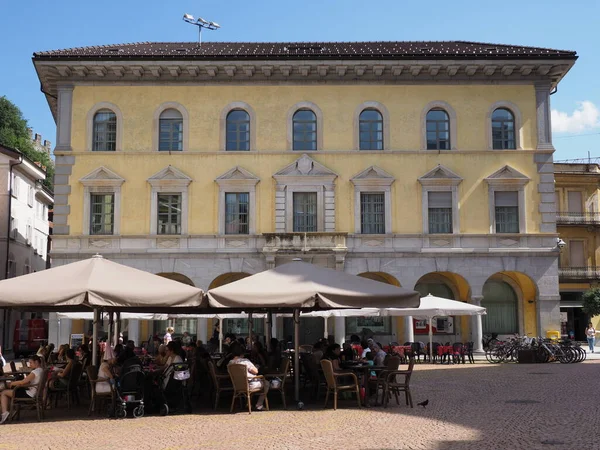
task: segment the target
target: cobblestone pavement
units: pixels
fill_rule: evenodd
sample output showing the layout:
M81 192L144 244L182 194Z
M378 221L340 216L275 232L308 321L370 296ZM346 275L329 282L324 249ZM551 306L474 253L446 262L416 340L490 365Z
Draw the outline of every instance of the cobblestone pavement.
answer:
M600 425L597 403L600 396L600 362L592 361L573 365L547 364L541 365L487 364L439 366L418 365L413 375L412 388L415 403L429 398L428 408L392 405L388 408L357 409L355 401L342 400L337 411L322 408L321 403L308 405L304 411L283 410L274 392L271 412L227 414L228 401L223 399L221 411L217 415L208 410L190 415L117 420L89 418L83 408L68 412L61 410L48 410L45 422L37 423L33 412L23 412L21 421L0 425L0 449L190 449L234 449L245 448L274 449L460 449L600 449L600 442L595 434Z

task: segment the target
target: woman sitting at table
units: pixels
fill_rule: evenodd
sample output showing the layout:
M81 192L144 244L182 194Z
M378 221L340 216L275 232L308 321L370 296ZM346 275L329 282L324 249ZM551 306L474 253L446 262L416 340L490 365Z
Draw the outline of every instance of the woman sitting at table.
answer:
M34 355L29 358L29 364L32 370L23 380L15 381L10 384L10 389L4 390L0 395L1 411L0 420L0 424L4 423L8 418L9 414L9 404L12 398L34 398L37 394L38 386L43 382L42 378L43 370L41 367L41 360L39 356ZM16 389L20 387L28 389Z
M73 366L75 363L75 353L73 349L68 349L65 353L67 364L64 369L58 371L53 373L53 377L49 386L50 389L65 389L68 385Z
M340 361L341 349L340 344L333 344L328 347L326 352L324 358L331 361L334 372L338 372L341 371Z
M343 345L343 350L341 356L342 360L345 361L350 361L354 360L354 352L350 343L346 342Z
M66 362L66 351L70 348L68 344L62 344L59 348L57 359L58 362Z
M265 384L265 380L253 378L258 375L258 370L251 361L242 356L244 351L243 346L235 346L233 349L233 359L227 364L244 364L247 368L247 375L249 383L249 388L253 390L255 389L262 388L268 391L269 383ZM263 403L265 398L265 394L260 394L257 400L256 410L261 411L263 410Z
M158 366L164 366L166 362L167 357L166 354L167 350L167 346L163 344L161 344L158 348L158 352L156 357L155 358L155 364Z

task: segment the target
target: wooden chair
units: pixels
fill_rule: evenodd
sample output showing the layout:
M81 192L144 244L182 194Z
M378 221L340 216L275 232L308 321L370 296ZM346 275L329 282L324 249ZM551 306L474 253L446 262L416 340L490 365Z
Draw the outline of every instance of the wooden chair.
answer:
M91 416L92 411L96 411L97 404L105 404L106 400L110 400L114 405L114 388L111 383L109 392L97 392L96 387L98 382L105 382L109 380L106 378L98 378L98 369L94 366L88 366L86 370L87 374L87 379L89 383L90 391L90 406L88 412L88 416Z
M12 397L9 417L14 417L18 420L20 417L20 412L22 407L26 407L31 410L35 409L37 412L38 421L41 421L44 417L44 396L47 383L47 370L43 370L41 376L39 384L37 386L37 391L34 397L25 396L23 397ZM16 389L26 389L31 386L26 387L19 387Z
M233 386L228 385L227 382L231 380L231 379L229 374L217 374L215 366L212 361L208 363L210 375L212 382L215 395L214 410L218 409L217 408L219 399L221 392L233 392L234 390Z
M405 393L406 404L413 408L413 403L410 388L410 381L414 366L415 361L412 357L409 363L408 370L399 370L388 372L386 381L384 387L384 406L387 407L389 399L393 393L395 396L397 404L399 404L399 399L398 395L401 391ZM403 381L398 380L399 377L404 377Z
M228 364L228 372L231 378L234 394L231 405L230 412L233 412L236 398L242 398L246 396L249 414L251 411L251 396L256 394L265 396L265 404L267 412L269 408L267 395L268 389L267 383L263 376L257 375L249 379L248 376L248 367L243 364ZM259 379L263 380L263 387L250 388L250 381L255 379Z
M341 391L347 391L354 392L356 395L358 406L361 407L360 390L358 380L355 374L350 372L344 373L334 373L332 362L324 359L320 362L327 384L327 392L324 407L327 407L328 399L331 392L334 394L334 410L338 409L337 408L338 393ZM337 379L341 377L350 377L354 380L352 384L338 384Z
M281 379L281 383L279 387L273 387L271 384L269 391L281 391L282 401L284 409L287 409L286 403L285 390L285 383L287 378L288 378L290 362L289 358L285 357L281 359L278 373L269 373L264 376L269 379L273 378L277 378Z

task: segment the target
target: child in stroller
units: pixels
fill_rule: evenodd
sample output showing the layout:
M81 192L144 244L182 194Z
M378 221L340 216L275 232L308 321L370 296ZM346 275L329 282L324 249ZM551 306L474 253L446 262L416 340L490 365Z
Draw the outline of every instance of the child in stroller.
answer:
M115 413L117 418L125 418L127 415L127 411L132 409L133 417L138 418L144 416L144 384L145 378L142 366L141 364L133 364L128 366L125 372L121 374L116 386L116 398Z
M158 379L154 386L154 391L152 397L156 406L159 408L160 414L164 416L182 407L187 413L191 413L191 403L188 392L187 381L190 377L190 371L189 364L182 362L175 362L166 368L162 375Z

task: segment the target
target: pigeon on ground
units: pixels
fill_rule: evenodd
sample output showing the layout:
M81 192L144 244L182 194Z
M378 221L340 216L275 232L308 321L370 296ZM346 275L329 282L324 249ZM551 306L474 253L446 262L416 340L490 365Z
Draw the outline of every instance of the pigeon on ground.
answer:
M429 401L428 399L424 401L416 404L419 406L422 406L424 408L428 405Z

